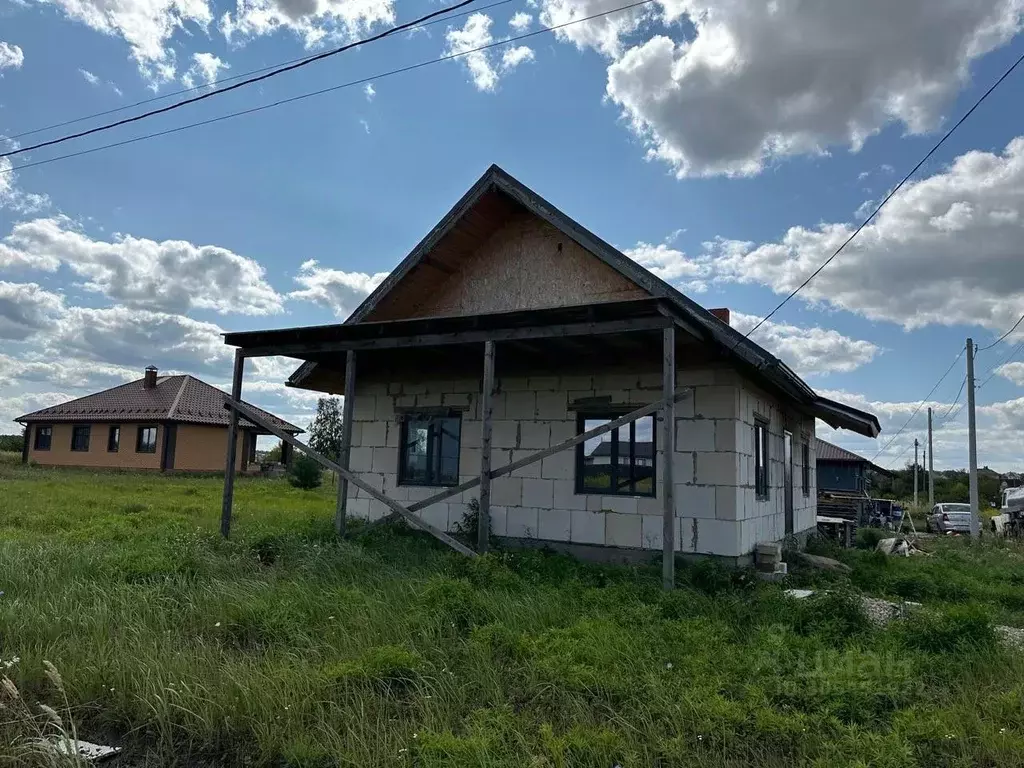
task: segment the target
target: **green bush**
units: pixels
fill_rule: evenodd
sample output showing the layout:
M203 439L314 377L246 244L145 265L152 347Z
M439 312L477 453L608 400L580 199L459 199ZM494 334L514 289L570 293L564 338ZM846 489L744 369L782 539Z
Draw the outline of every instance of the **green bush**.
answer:
M867 549L872 550L876 548L879 541L891 537L891 533L879 528L865 527L860 527L856 533L856 546L861 549Z
M322 482L322 470L320 464L310 457L305 455L301 455L294 458L291 465L289 477L290 484L294 487L306 490L311 490L320 486Z

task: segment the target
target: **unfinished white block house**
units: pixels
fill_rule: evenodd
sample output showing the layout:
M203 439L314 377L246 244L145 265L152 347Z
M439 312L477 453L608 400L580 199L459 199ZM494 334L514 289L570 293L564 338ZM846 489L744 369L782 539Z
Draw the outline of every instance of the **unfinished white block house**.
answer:
M873 437L880 431L876 417L819 396L783 363L728 325L727 312L703 308L587 230L500 169L493 166L343 324L227 334L226 342L237 347L235 399L240 398L243 357L284 354L307 361L289 378L288 385L345 397L346 443L340 463L349 479L339 503L339 528L349 516L373 521L397 513L446 540L477 500L485 548L486 535L604 555L664 551L667 565L676 553L715 555L743 562L757 543L801 534L815 528L815 419Z

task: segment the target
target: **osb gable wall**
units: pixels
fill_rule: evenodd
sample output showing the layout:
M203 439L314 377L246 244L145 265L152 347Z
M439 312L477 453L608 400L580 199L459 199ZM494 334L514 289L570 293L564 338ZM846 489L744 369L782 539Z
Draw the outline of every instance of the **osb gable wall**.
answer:
M28 436L29 442L28 459L42 465L121 468L138 469L159 469L163 450L164 425L157 425L157 449L155 453L139 453L135 452L138 423L121 423L118 452L108 452L107 445L110 423L91 423L89 451L71 451L72 423L52 424L53 430L50 450L36 450L34 446L36 425L34 423Z
M643 289L624 277L581 246L544 221L527 212L520 212L513 215L473 252L464 258L453 274L432 290L418 290L411 273L406 288L400 285L367 319L380 320L507 311L643 298L648 295ZM423 265L416 269L432 269Z

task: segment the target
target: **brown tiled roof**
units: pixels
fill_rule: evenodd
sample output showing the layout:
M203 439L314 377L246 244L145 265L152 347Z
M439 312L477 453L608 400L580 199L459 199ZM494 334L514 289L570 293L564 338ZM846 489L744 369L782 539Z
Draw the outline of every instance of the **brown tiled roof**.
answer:
M849 451L819 438L816 438L816 461L835 461L865 463L870 463L869 460Z
M223 406L226 393L190 375L158 376L155 387L146 390L143 378L90 395L46 408L18 417L15 421L24 422L139 421L168 421L220 426L228 424L228 410ZM275 426L292 433L302 433L302 429L250 404L252 408L265 416ZM240 425L251 428L257 426L242 417Z

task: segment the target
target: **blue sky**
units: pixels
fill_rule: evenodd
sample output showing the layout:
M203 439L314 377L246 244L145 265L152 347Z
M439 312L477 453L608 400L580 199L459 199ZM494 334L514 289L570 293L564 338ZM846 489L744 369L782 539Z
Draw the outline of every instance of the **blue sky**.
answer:
M230 368L218 331L331 322L346 315L491 163L497 163L573 217L707 306L729 306L739 328L767 312L840 243L868 201L878 201L1024 48L1020 0L909 2L823 3L667 0L389 77L381 73L619 7L622 0L517 0L484 10L480 1L465 15L354 50L262 83L115 131L14 157L0 179L0 419L125 380L150 362L223 384ZM902 425L971 335L985 346L1024 313L1024 141L1023 71L1006 82L837 261L754 336L827 394L876 412L886 430L879 442L822 429L821 435L872 456ZM0 1L0 134L8 136L195 86L318 51L442 8L425 0L178 0ZM1024 453L1024 353L1011 357L1022 332L977 359L980 378L1008 356L1010 360L979 392L982 464L1019 470ZM221 123L22 170L18 166L364 78L364 84ZM281 387L290 365L268 360L254 371L249 398L303 424L314 399ZM965 413L940 428L935 458L942 467L966 464ZM901 463L923 424L923 412L878 460ZM963 377L962 359L931 398L943 412L952 404ZM99 122L95 120L15 139L8 149Z

